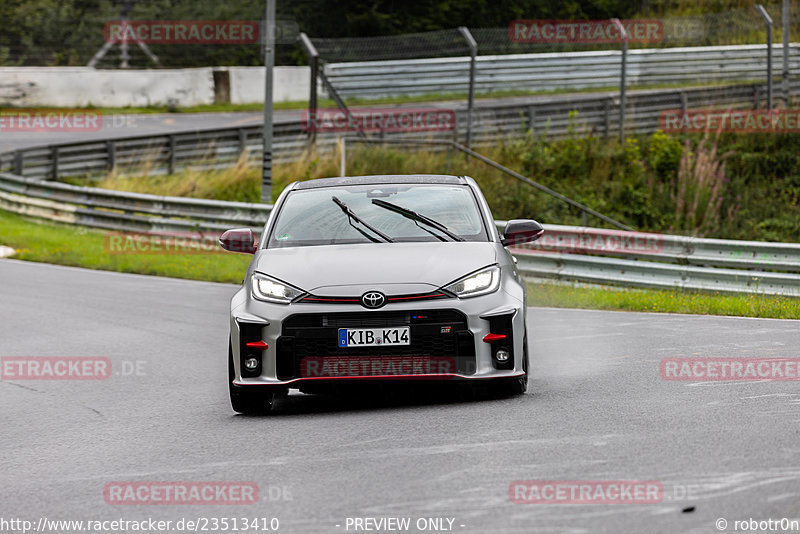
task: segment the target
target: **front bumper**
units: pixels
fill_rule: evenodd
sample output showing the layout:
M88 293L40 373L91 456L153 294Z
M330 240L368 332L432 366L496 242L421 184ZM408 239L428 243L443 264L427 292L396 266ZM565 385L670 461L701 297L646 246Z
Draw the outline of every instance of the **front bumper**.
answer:
M524 374L523 363L523 338L525 330L525 310L523 293L512 294L502 289L490 294L468 299L449 298L417 302L403 302L391 303L378 310L367 310L359 304L295 303L288 305L273 304L252 299L243 286L233 298L230 328L234 370L234 384L238 386L272 385L298 388L308 383L367 380L477 380L520 376ZM411 327L411 345L364 348L337 348L335 334L338 328L374 327L407 326ZM405 367L394 367L401 372L389 374L350 372L341 376L310 376L306 373L308 358L323 362L344 358L377 359L400 361ZM415 367L412 373L402 372L412 367L409 361L421 357L454 362L450 367ZM482 340L489 333L499 333L497 329L509 330L509 335L504 342L487 343ZM493 356L501 344L513 354L506 364L498 363ZM245 370L242 364L243 358L259 358L259 366L255 372ZM263 341L268 348L248 348L246 342Z

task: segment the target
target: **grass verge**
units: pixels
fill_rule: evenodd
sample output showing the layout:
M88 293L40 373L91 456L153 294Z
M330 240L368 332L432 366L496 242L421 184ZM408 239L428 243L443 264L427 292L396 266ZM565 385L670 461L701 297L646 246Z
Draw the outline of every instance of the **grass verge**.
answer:
M65 225L41 222L0 210L0 244L15 248L18 252L14 255L14 259L112 271L231 283L241 283L251 257L246 255L223 252L209 254L193 253L142 254L130 253L112 253L107 243L109 232Z
M528 304L532 306L628 311L693 314L788 319L800 319L800 299L780 296L751 294L745 296L661 290L591 287L554 284L543 282L528 282Z
M37 221L0 210L0 244L10 246L18 250L15 259L122 272L239 284L250 260L250 256L223 252L212 254L111 254L107 245L108 232ZM760 295L734 296L649 290L597 288L533 282L529 284L528 303L533 306L630 311L700 314L792 319L800 319L800 299Z

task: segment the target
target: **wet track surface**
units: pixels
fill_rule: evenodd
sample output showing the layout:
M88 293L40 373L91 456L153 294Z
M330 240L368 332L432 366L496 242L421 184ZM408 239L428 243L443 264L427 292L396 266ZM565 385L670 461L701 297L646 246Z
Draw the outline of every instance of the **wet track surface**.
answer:
M96 131L4 131L0 137L0 152L31 147L40 147L52 144L75 143L145 135L151 135L263 125L263 111L246 111L245 112L169 113L107 115L103 117L102 127ZM585 95L577 94L565 95L533 95L521 97L489 98L480 98L475 105L478 113L487 108L483 113L491 115L492 106L518 104L521 110L530 104L543 101L581 99ZM403 104L382 104L370 106L352 106L354 110L363 107L367 109L382 108L413 108L466 109L466 104L464 100L431 102L415 102ZM302 109L274 110L274 124L300 122L302 117ZM616 93L598 93L612 97Z
M44 146L55 144L91 141L102 141L110 139L143 135L153 135L219 128L229 128L258 125L263 123L263 114L258 112L232 112L228 113L193 113L112 115L103 117L102 127L96 131L38 131L4 132L0 138L0 152L22 148ZM276 122L285 122L291 120L299 120L300 111L276 111L274 118Z
M290 394L273 416L239 417L230 410L226 386L227 305L235 286L92 271L0 259L0 356L103 356L112 360L112 376L99 381L0 380L1 517L64 519L170 519L212 517L278 517L281 532L344 532L347 517L410 517L413 526L418 518L452 518L454 532L718 532L714 521L725 517L731 532L734 519L800 518L800 388L797 382L679 382L660 379L659 361L674 357L798 357L800 334L796 322L787 321L530 308L528 318L533 377L527 395L508 398L396 391L376 397L364 395L343 398ZM102 493L106 484L115 481L251 481L260 488L258 505L222 506L165 505L125 506L107 504ZM664 499L656 504L577 505L513 504L509 499L509 484L516 480L649 480L663 483Z

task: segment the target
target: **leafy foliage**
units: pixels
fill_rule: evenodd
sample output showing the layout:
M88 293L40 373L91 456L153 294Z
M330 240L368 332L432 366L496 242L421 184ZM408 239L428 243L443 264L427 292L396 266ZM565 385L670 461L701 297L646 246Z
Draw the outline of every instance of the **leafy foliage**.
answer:
M657 131L654 135L629 137L622 146L616 139L581 136L574 132L566 138L554 141L530 132L523 138L488 147L477 147L479 152L564 195L641 231L667 232L735 239L800 242L800 135L725 135L712 139L695 136L674 137ZM411 152L387 147L357 145L348 147L347 175L435 173L473 176L478 181L497 219L533 218L545 223L578 225L583 222L580 211L478 161L467 159L460 153L447 154L444 150ZM243 159L236 167L222 171L186 171L176 176L110 177L101 183L101 187L169 195L179 195L230 200L255 201L260 197L260 169L248 167ZM274 166L274 197L291 181L339 175L339 154L308 154L297 162ZM604 226L590 215L585 222L591 226Z

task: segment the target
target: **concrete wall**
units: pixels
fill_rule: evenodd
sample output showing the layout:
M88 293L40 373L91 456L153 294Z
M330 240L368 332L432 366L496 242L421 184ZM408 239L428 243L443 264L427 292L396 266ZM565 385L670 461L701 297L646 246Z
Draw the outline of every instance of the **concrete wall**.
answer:
M178 107L213 104L215 94L213 68L141 70L97 70L86 67L0 67L0 105L78 107L88 106L115 107L158 105L166 105L173 99ZM232 103L263 102L264 84L264 67L231 67L230 72L230 94ZM309 87L308 67L276 67L275 73L274 96L275 101L302 101L308 99Z
M273 96L274 102L300 101L308 101L310 86L310 76L309 67L299 67L276 67L274 73ZM258 102L263 102L264 96L264 87L265 71L263 67L230 67L230 88L231 102L236 104Z

